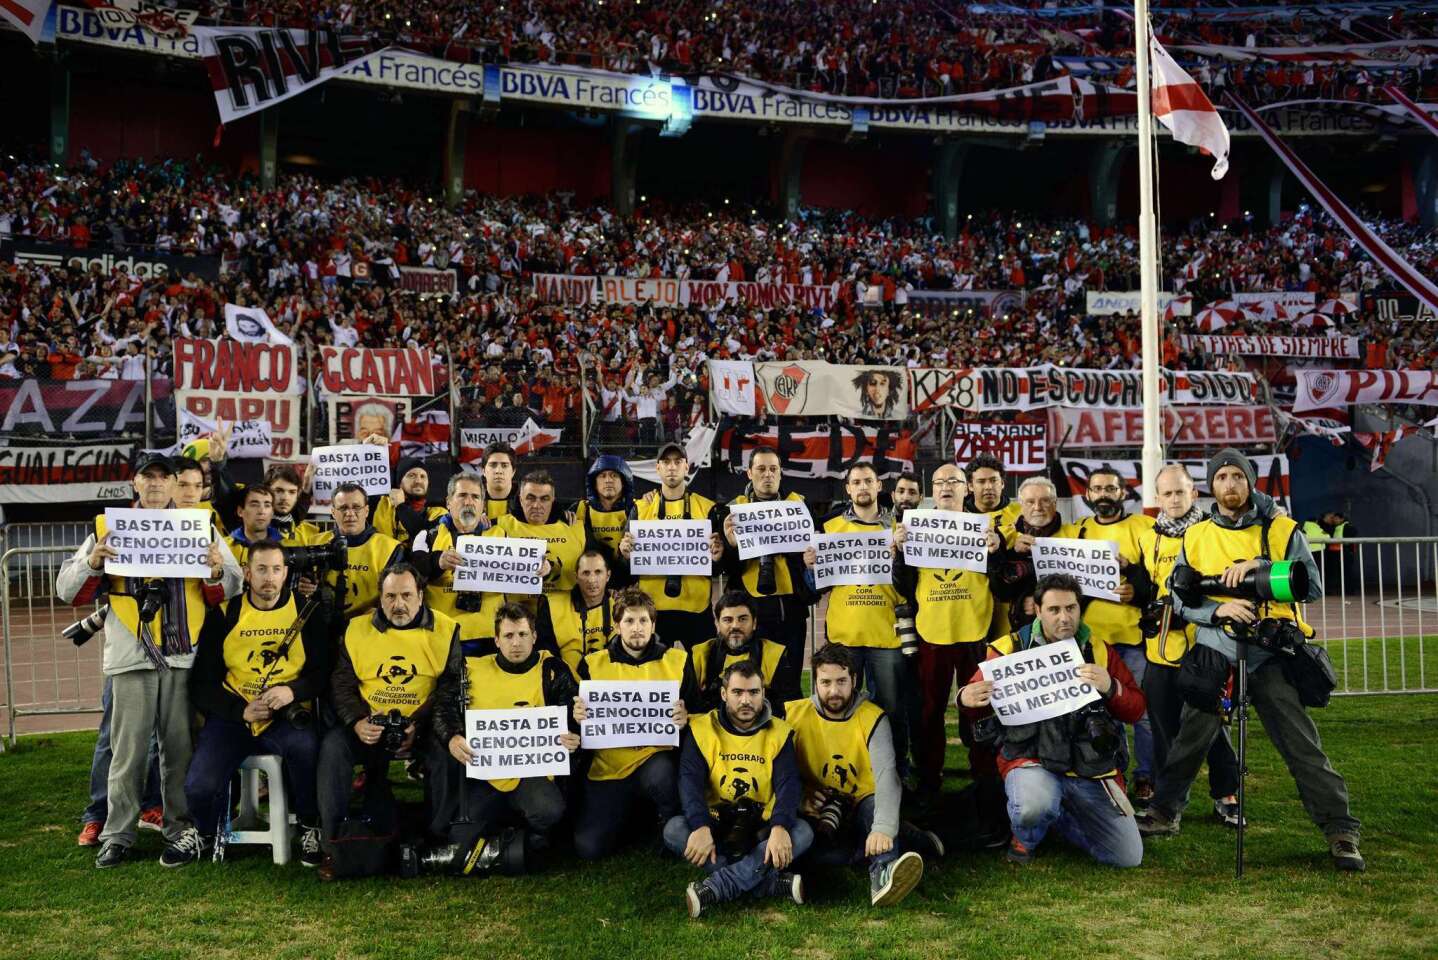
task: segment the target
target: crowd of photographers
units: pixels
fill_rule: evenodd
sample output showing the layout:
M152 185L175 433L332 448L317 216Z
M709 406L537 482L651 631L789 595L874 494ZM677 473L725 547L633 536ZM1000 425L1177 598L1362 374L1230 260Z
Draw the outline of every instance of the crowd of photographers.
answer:
M214 531L206 579L123 577L105 571L114 554L104 516L58 574L59 597L105 610L66 631L78 642L97 632L104 643L105 709L80 844L98 846L97 867L114 868L136 857L141 827L162 831L167 868L223 859L237 801L236 773L247 756L277 754L299 829L300 860L326 877L534 872L557 853L594 861L649 836L705 872L683 892L691 917L743 897L779 897L801 903L821 868L864 866L874 906L900 901L948 851L1003 848L1012 864L1027 865L1054 836L1113 867L1139 866L1146 836L1178 833L1191 787L1206 759L1215 818L1234 828L1242 824L1241 779L1223 717L1255 706L1340 870L1364 869L1344 781L1328 762L1306 708L1326 703L1325 664L1300 609L1323 593L1303 531L1258 490L1252 463L1231 449L1209 461L1212 513L1200 513L1188 471L1176 466L1159 475L1160 516L1128 511L1119 474L1095 470L1085 500L1093 516L1063 525L1051 482L1033 477L1010 491L1001 463L987 456L887 486L867 462L848 470L844 499L821 513L786 488L777 452L754 452L744 493L721 505L690 489L685 450L672 442L657 448L658 487L641 495L623 458L597 457L578 503L557 503L554 478L497 443L475 473L456 472L441 497L421 460L399 460L389 496L344 483L333 494L330 530L309 519L311 473L276 464L259 483L232 482L223 430L172 458L147 454L133 474L138 507L209 509ZM896 567L891 584L816 588L814 547L742 560L733 507L798 501L821 533L891 532ZM569 776L486 779L466 774L480 745L466 733L465 710L557 705L569 719L559 742L571 756ZM1072 640L1083 658L1073 675L1094 701L1033 722L1002 723L984 661ZM591 708L580 682L670 680L680 690L669 719L682 730L679 746L583 747L579 731ZM535 538L545 543L539 596L456 589L461 536ZM986 515L984 571L907 565L910 508ZM713 575L631 575L636 521L709 520ZM1069 575L1035 576L1034 540L1053 536L1113 542L1122 572L1116 600L1091 599ZM948 721L958 719L970 785L949 791ZM396 761L419 783L419 802L399 804L389 781Z

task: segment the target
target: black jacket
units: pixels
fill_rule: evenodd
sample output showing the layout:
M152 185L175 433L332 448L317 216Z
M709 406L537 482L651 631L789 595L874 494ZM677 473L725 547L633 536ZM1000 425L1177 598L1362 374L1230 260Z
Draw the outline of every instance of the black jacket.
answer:
M462 694L465 671L464 655L459 644L454 644L433 696L432 726L435 739L444 749L453 735L464 735L464 704ZM578 694L578 684L564 661L557 656L550 656L542 665L542 687L545 706L565 706L571 731L578 731L569 708ZM531 670L539 660L540 651L537 647L525 660L518 664L511 664L500 654L495 661L500 669L509 673L520 674Z

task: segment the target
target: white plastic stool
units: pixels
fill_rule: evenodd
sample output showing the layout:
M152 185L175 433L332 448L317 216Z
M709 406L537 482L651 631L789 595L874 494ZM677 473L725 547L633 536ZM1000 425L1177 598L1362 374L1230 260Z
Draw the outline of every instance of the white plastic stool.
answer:
M290 860L293 835L292 820L284 787L281 759L279 755L254 755L245 759L240 766L241 784L240 812L228 839L228 844L268 845L272 846L272 860L277 865L286 865ZM268 787L269 818L267 825L261 821L258 811L261 773L265 777Z

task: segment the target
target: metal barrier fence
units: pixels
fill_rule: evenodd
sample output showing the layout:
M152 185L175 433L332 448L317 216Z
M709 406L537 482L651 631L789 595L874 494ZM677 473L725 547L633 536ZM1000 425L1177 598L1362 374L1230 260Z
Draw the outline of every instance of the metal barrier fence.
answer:
M1339 679L1337 694L1356 694L1438 692L1438 537L1364 537L1335 540L1316 538L1311 542L1324 584L1325 599L1304 609L1305 616L1317 631L1317 639L1327 647Z
M58 544L47 546L10 547L0 557L0 575L4 582L3 605L0 616L4 631L5 697L8 741L13 747L18 717L89 713L100 710L103 679L101 668L103 641L98 638L78 648L60 633L66 626L96 610L99 605L94 603L78 607L61 602L55 595L55 579L65 559L77 549L77 544Z

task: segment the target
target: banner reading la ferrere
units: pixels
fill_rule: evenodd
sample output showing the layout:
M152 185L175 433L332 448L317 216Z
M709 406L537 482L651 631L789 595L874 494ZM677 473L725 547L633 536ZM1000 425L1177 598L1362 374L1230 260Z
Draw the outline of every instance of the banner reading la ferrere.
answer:
M239 341L177 338L174 342L174 378L177 408L208 421L264 420L271 424L273 447L271 455L281 460L295 458L299 449L302 383L294 346Z
M1360 404L1438 405L1438 372L1427 370L1296 370L1297 388L1293 409L1295 413Z
M759 407L779 416L835 416L853 419L876 420L903 420L909 413L907 370L902 367L864 366L831 364L825 361L797 360L755 363Z
M319 370L321 384L325 393L332 396L348 394L353 395L404 397L432 396L444 389L447 377L437 374L430 351L415 347L369 349L356 347L327 346L320 347Z
M1270 336L1264 335L1185 335L1179 338L1182 349L1199 351L1214 355L1233 354L1238 355L1296 357L1326 359L1358 359L1361 355L1359 338L1349 336L1327 337Z
M796 306L805 309L831 309L837 301L839 284L821 285L695 280L681 280L670 278L638 278L549 274L534 274L531 293L541 302L580 305L600 304L716 307L727 302L753 308L768 309Z
M1165 441L1169 444L1203 446L1243 445L1276 442L1278 432L1271 407L1254 406L1187 406L1162 408ZM1141 446L1143 438L1143 417L1141 409L1081 409L1057 407L1049 410L1049 429L1055 443L1064 449Z

